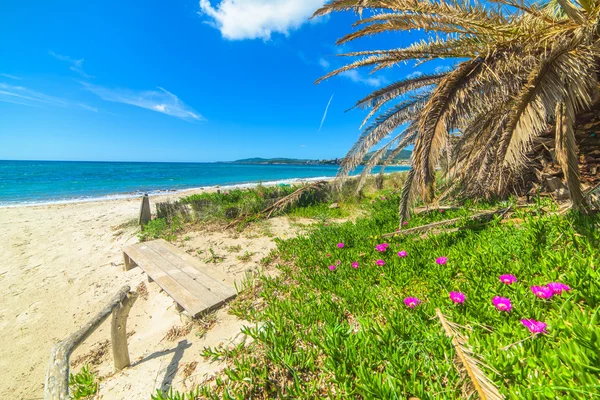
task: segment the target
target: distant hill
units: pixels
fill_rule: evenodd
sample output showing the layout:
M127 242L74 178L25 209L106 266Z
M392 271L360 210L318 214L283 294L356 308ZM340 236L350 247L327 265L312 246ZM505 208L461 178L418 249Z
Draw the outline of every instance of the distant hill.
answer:
M398 162L399 161L407 161L410 159L412 152L408 150L402 150L394 159L394 161ZM375 152L376 151L372 151L368 153L367 153L363 159L363 162L365 162L371 158ZM386 155L381 160L385 160L391 151L388 151Z
M261 164L265 165L274 164L283 164L306 165L337 165L341 163L342 159L340 158L321 160L297 159L293 158L265 158L256 157L252 158L246 158L233 161L233 163L244 164ZM412 152L407 150L402 150L399 155L395 157L394 162L396 163L407 164ZM375 153L373 151L366 154L363 160L365 162Z
M314 160L303 159L283 158L262 158L257 157L251 158L242 159L234 161L234 163L251 164L307 164L314 163Z

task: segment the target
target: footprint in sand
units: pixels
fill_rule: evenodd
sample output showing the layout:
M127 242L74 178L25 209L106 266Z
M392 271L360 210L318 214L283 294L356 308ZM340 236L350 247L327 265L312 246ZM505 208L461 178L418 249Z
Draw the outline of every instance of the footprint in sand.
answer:
M38 313L38 306L43 302L34 302L24 311L17 315L16 320L17 323L23 325L31 323L36 321L40 319L41 317L40 313Z

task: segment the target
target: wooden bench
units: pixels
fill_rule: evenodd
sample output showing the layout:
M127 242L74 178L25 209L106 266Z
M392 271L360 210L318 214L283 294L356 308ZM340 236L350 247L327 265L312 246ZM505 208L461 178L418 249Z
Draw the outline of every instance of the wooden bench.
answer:
M191 257L182 250L170 244L162 239L128 245L122 249L126 271L137 265L147 273L149 280L157 283L178 305L193 317L201 313L210 311L215 309L236 296L236 290L220 281L210 276L208 268L198 261Z

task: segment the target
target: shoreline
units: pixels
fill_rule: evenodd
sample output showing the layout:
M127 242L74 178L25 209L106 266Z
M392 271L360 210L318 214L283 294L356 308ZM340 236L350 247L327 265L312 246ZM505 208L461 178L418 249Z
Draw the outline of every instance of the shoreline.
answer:
M28 207L63 205L123 200L132 199L136 199L147 193L151 199L162 198L170 196L175 196L180 197L185 194L210 193L222 189L241 189L254 188L260 185L267 186L273 186L281 184L300 184L318 181L325 181L330 182L336 179L338 176L319 176L321 177L303 178L293 178L269 181L255 181L221 185L194 187L179 189L166 189L144 192L142 191L134 193L121 193L99 196L94 196L82 198L73 198L31 202L22 202L11 204L0 204L0 209L6 209ZM387 172L383 175L409 171L400 170L402 171ZM360 175L353 175L349 178L355 177Z

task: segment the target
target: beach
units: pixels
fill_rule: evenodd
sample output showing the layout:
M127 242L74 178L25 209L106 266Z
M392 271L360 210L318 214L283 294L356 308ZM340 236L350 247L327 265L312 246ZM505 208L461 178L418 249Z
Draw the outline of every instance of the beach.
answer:
M201 339L192 331L174 341L164 339L169 329L186 324L176 310L173 301L153 283L147 283L145 275L139 267L124 273L121 246L137 241L137 220L140 204L139 197L114 200L0 208L0 240L3 256L0 260L0 335L0 367L3 377L0 381L0 392L12 394L10 398L21 399L42 398L45 373L51 347L78 329L100 309L124 285L129 285L133 290L144 281L148 292L147 298L138 300L131 311L128 323L130 354L134 366L112 377L112 357L109 351L96 351L93 367L100 374L102 398L135 398L146 399L159 388L167 388L172 384L181 390L219 369L219 365L204 363L199 354L203 347L229 343L235 338L244 322L227 313L227 306L216 312L217 324ZM200 227L177 245L199 258L198 252L210 248L224 256L224 261L218 264L223 280L230 284L241 280L246 274L258 270L258 261L276 246L270 238L250 232L240 234L218 230L204 230ZM106 322L72 354L71 370L78 371L102 342L110 338L110 322ZM270 231L277 237L289 237L294 231L284 217L268 221ZM253 253L251 260L242 262L226 250L235 244ZM194 362L199 362L184 382L179 376L180 370ZM156 201L174 200L183 193L151 197L152 209Z

